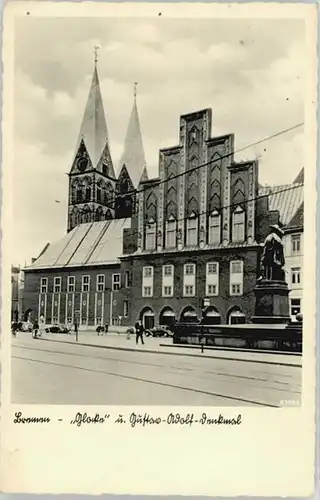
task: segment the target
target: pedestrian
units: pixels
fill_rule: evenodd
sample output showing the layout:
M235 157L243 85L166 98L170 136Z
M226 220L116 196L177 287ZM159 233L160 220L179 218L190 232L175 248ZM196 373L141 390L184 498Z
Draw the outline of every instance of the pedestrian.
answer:
M33 325L33 338L38 338L38 334L39 328L38 320L36 319Z
M141 320L137 320L139 321L135 324L136 336L136 342L137 346L140 338L142 344L144 345L143 335L144 331L144 328Z
M74 330L77 336L78 330L78 326L77 321L75 321L74 326Z
M108 332L109 325L107 322L105 325L105 330L104 330L107 335Z
M39 333L41 337L45 330L45 319L43 315L40 316L39 327Z

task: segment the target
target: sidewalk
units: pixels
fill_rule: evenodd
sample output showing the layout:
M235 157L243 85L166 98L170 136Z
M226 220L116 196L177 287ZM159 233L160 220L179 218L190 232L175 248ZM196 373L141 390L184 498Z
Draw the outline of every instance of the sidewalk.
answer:
M169 355L201 358L223 359L233 361L251 362L300 367L302 366L302 356L286 354L278 354L258 352L251 352L243 350L238 350L219 348L204 349L204 354L198 347L182 346L173 346L172 338L156 338L148 337L144 339L145 345L140 344L136 347L134 335L129 339L123 334L110 333L98 336L95 332L89 332L87 331L78 333L78 343L74 333L68 334L51 334L45 333L40 340L45 341L73 344L90 347L94 347L124 351L131 351L158 354L164 354Z

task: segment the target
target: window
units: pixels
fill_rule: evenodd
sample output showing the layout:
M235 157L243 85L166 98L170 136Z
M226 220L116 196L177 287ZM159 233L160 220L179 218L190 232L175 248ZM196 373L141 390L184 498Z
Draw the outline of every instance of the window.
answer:
M296 315L301 313L301 299L291 299L291 303L290 312L291 316L296 316Z
M217 286L212 284L208 284L207 287L207 295L211 296L216 295L217 295Z
M211 263L207 263L207 273L210 274L217 274L218 272L218 264L215 262L209 262Z
M67 324L72 324L72 321L73 323L72 317L68 317L67 320Z
M124 276L125 287L128 288L131 286L131 281L130 277L131 279L130 273L129 271L125 271Z
M231 273L234 274L238 274L242 273L243 263L242 261L232 261L231 264Z
M166 248L172 248L176 247L176 220L168 220L166 224L166 235L165 244Z
M295 268L291 268L291 280L292 284L300 284L301 280L300 276L301 268L299 267L293 267Z
M68 282L67 287L68 293L72 293L75 292L75 277L71 276L68 276Z
M82 276L82 292L89 292L90 290L90 276Z
M210 215L209 220L209 244L220 243L221 237L221 218L219 212L215 212Z
M163 275L166 276L172 276L173 274L173 266L171 265L167 265L163 266Z
M96 282L96 291L99 292L103 292L105 289L105 275L97 275Z
M120 289L120 274L113 274L112 277L112 290L115 291L119 291Z
M153 268L151 267L144 267L144 277L148 278L151 277L152 277L153 273Z
M240 242L245 240L245 212L243 211L241 207L237 207L234 212L233 214L232 235L232 241L235 242Z
M82 317L81 319L81 323L82 325L86 325L87 323L87 318L86 317Z
M46 278L41 278L41 282L40 287L41 293L47 293L48 283L48 279Z
M163 291L163 296L167 297L171 297L172 295L172 286L164 286Z
M58 321L58 317L53 317L53 323L54 325L58 324L59 320Z
M239 296L243 295L243 261L231 261L230 264L230 296Z
M301 254L300 253L301 247L301 235L299 234L297 235L292 235L291 238L291 242L292 254L297 255Z
M55 277L54 280L54 293L60 293L61 291L61 277Z
M187 222L187 238L186 242L187 246L197 246L198 242L198 220L195 216L193 217L188 219Z
M151 297L151 286L144 286L143 291L143 296L146 297Z
M194 275L195 273L195 264L185 264L185 275Z
M113 317L112 320L112 325L114 326L118 326L119 324L119 318L117 317Z
M184 296L194 296L194 286L192 285L185 285L184 290Z
M129 302L128 300L124 300L123 306L124 304L123 314L125 318L128 317L129 309Z
M156 247L156 226L155 221L151 220L146 226L146 237L145 246L146 250L154 250Z
M96 317L96 324L97 326L102 324L102 318L100 317Z

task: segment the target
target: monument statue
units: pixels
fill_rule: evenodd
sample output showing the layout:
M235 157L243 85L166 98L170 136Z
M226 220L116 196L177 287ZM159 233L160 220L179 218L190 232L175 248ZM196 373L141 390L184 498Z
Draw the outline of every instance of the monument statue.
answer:
M277 225L271 225L270 227L271 231L264 241L264 245L261 257L261 274L258 281L264 280L268 280L285 281L285 273L283 269L285 263L283 243L282 238L284 234L281 228Z

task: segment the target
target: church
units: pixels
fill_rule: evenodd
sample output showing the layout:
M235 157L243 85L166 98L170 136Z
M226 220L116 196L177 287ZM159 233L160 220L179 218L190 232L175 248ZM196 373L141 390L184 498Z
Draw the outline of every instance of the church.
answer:
M136 95L134 100L119 167L115 169L112 159L97 67L95 64L91 85L69 174L68 221L66 231L60 240L47 246L33 263L24 269L24 310L32 310L32 318L43 315L47 324L72 324L76 321L84 329L107 323L118 328L132 326L140 318L147 328L160 324L170 324L186 316L201 316L204 307L210 323L248 322L254 311L254 288L258 274L261 245L269 231L269 224L278 224L284 228L292 219L303 203L303 183L299 182L286 187L280 185L270 193L259 185L259 165L257 160L236 162L234 158L234 134L212 137L212 114L209 108L180 116L177 142L159 151L158 177L149 179L143 146Z

